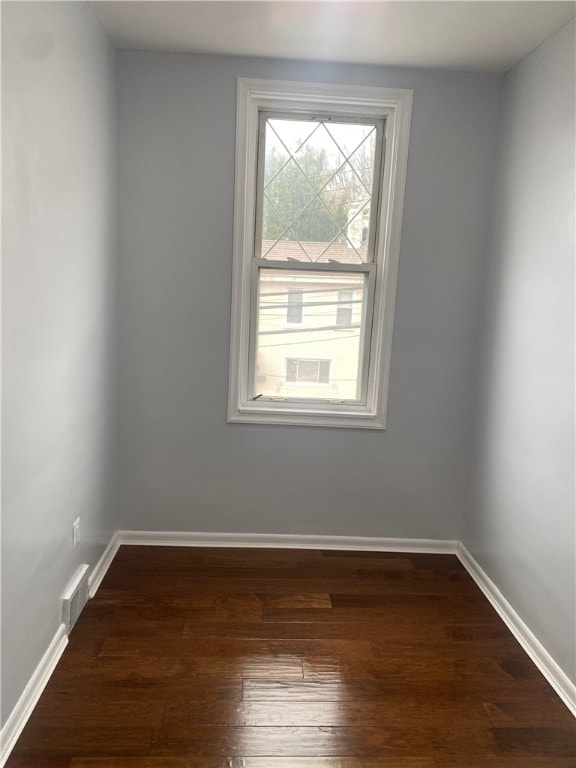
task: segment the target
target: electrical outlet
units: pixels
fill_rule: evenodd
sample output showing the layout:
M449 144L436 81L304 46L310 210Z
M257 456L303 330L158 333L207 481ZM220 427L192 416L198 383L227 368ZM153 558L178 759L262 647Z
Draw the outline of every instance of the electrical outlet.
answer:
M77 518L73 524L73 550L75 550L79 547L80 541L80 518Z

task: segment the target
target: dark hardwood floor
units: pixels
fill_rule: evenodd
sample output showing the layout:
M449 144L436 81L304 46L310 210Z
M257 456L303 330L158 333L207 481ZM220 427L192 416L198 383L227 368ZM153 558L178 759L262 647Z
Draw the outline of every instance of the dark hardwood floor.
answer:
M576 766L575 721L474 584L455 556L348 552L137 547L121 547L95 598L89 602L71 635L70 643L7 763L7 768L567 768Z

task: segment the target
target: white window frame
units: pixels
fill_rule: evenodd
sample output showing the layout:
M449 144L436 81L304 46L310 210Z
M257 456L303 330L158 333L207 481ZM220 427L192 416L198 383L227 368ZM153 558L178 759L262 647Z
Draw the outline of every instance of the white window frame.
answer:
M236 168L234 219L233 280L228 421L237 422L385 429L395 298L409 138L412 97L412 90L239 78L237 91ZM258 268L275 267L274 262L255 258L255 237L257 202L257 163L260 111L293 112L307 115L315 111L348 117L385 119L385 147L378 215L374 262L355 265L340 265L340 269L367 273L373 292L373 310L368 353L366 357L365 400L362 404L332 401L299 402L280 398L254 399L249 395L249 383L253 378L250 343L254 312L250 310L257 297ZM292 263L292 269L307 269L306 262ZM309 268L318 268L308 262Z

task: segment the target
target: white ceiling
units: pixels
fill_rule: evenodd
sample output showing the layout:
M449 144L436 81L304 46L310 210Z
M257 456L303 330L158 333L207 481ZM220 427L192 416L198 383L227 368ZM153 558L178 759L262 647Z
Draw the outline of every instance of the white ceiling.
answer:
M575 15L576 2L461 2L425 2L338 0L320 2L272 0L266 2L214 0L167 2L115 1L91 2L90 6L116 46L123 49L221 54L449 69L502 73L509 69Z

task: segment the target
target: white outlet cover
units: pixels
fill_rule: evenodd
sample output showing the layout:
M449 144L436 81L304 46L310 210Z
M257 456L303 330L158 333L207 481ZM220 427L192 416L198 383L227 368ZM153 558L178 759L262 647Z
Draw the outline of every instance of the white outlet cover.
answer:
M80 543L80 518L77 518L73 524L73 550L77 549Z

